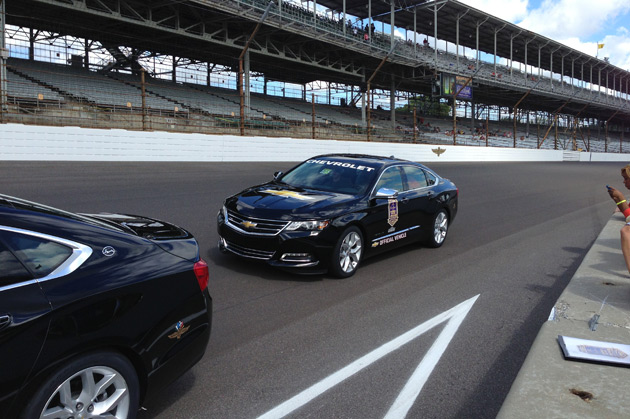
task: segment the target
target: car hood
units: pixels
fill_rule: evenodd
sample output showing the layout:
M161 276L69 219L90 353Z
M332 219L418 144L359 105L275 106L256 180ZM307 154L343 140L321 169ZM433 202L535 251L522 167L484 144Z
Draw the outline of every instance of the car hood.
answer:
M240 214L254 218L290 220L299 219L315 219L330 218L349 210L359 201L358 197L352 195L316 190L297 188L282 184L272 182L250 188L230 198L226 202L227 208Z

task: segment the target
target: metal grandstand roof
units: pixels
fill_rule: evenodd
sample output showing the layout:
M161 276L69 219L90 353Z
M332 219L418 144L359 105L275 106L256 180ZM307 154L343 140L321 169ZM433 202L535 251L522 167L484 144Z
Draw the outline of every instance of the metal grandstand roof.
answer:
M414 14L416 32L430 36L435 34L435 21L437 15L437 38L472 49L476 49L491 54L495 54L495 33L496 35L496 55L522 63L538 67L540 58L540 68L558 73L565 71L563 75L590 82L590 70L582 72L582 64L587 64L595 70L593 81L597 83L597 73L600 69L629 76L629 72L605 61L579 51L539 34L530 31L455 0L394 0L395 27L414 30ZM344 6L346 14L365 19L370 17L370 11L373 20L389 24L391 20L391 3L387 0L318 0L317 3L337 12L343 16ZM456 28L459 20L459 36ZM606 79L601 83L606 86Z
M70 35L99 43L113 54L121 45L148 52L238 68L238 55L269 2L264 0L167 0L157 1L135 0L10 0L7 4L7 20L9 24L65 35ZM413 30L414 24L418 34L432 36L437 32L437 39L465 46L492 54L496 51L497 56L538 67L540 52L540 67L579 80L590 82L592 68L594 83L627 94L630 73L605 62L454 0L421 1L417 0L394 0L395 26ZM337 25L331 30L323 30L302 16L281 16L277 10L266 20L250 50L251 71L263 73L267 79L304 83L317 80L360 86L375 70L389 49L389 38L385 36L386 44L379 49L357 37L345 36ZM374 79L371 87L388 90L395 84L398 91L431 94L431 79L437 71L433 59L421 62L409 55L405 56L391 56ZM513 107L528 89L524 85L486 78L485 82L480 78L474 82L475 103ZM371 15L374 20L390 24L392 6L388 0L317 0L317 4L334 10L335 18L343 17L344 3L346 14L365 19ZM553 112L563 105L563 112L578 114L588 102L580 98L564 105L568 98L561 93L538 89L520 104L521 108L544 110ZM617 101L606 104L591 102L582 115L606 119L616 111ZM630 111L623 108L616 117L628 119ZM598 82L599 70L603 71L602 80Z

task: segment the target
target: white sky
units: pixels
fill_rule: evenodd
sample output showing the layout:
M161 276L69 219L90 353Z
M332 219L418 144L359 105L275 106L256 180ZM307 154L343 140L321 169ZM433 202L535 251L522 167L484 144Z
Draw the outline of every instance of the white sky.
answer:
M619 67L630 71L630 0L459 0L463 3L542 35L593 56L608 57L611 63ZM597 43L603 43L605 47L598 51Z

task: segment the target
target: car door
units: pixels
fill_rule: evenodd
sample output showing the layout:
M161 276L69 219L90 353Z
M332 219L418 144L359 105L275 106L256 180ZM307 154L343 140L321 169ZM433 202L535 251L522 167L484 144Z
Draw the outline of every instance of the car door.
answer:
M435 177L420 167L412 165L403 165L402 169L405 186L404 192L400 194L401 198L406 204L408 208L410 234L415 238L419 238L431 228L433 217L438 209L439 205L434 187L437 182Z
M395 165L387 168L383 171L372 192L369 215L364 220L368 234L366 242L373 254L396 247L407 242L411 208L408 200L403 193L405 189L404 180L400 165ZM382 187L394 192L396 196L380 197L376 194Z
M46 337L48 326L48 314L51 310L49 302L43 293L38 282L33 275L21 262L7 244L16 233L6 231L0 226L0 369L0 412L8 412L14 397L19 391L36 360Z

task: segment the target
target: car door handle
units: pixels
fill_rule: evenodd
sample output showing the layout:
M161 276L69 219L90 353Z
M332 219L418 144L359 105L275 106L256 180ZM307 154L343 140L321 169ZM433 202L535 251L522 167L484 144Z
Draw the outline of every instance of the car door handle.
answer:
M0 329L2 329L9 325L11 322L11 316L7 315L0 315Z
M407 197L403 197L401 200L402 203L404 204L408 203L409 199Z
M434 196L436 194L432 191L428 191L427 193L427 197L430 199L432 199Z

